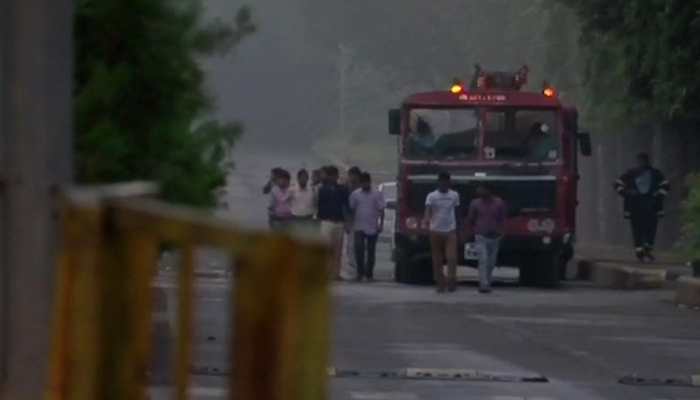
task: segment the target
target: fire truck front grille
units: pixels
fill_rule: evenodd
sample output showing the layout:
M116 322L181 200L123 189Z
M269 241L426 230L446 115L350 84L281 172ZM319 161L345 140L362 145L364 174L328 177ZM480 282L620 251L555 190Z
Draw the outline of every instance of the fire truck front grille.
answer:
M549 213L556 210L556 181L529 181L507 181L490 183L495 193L505 201L508 207L510 216L514 216L533 213ZM436 183L421 183L411 182L406 195L411 212L420 216L425 210L425 200L428 194L436 188ZM475 197L476 182L453 184L453 189L459 192L462 208L466 209L471 201Z

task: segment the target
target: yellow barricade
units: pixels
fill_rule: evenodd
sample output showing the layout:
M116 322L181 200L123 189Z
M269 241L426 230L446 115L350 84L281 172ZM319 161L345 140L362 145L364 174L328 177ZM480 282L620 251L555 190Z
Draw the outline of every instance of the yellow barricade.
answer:
M201 245L212 245L231 251L235 267L231 304L234 331L231 339L231 399L256 400L320 400L325 398L329 343L329 302L326 245L320 242L295 240L284 235L240 231L227 222L204 213L171 205L145 197L156 193L154 185L135 183L98 188L74 190L67 194L62 212L63 232L59 266L51 373L47 399L53 400L140 400L148 398L149 372L152 335L152 287L161 242L174 243L182 249L182 263L179 273L177 340L174 350L175 399L188 399L193 346L194 248Z

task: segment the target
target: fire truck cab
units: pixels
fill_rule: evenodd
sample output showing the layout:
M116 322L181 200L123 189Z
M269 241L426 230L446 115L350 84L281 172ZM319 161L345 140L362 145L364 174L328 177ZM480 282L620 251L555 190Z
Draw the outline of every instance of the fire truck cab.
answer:
M578 131L578 110L560 103L556 89L545 83L542 91L532 92L520 91L527 81L528 70L525 66L515 73L483 71L478 65L473 78L468 86L456 80L449 90L414 94L405 99L400 108L389 111L389 131L398 137L399 164L398 168L394 258L396 280L403 283L424 284L433 282L428 229L422 222L427 194L436 189L438 172L447 171L452 175L453 189L459 193L461 205L457 215L459 232L463 231L464 219L478 182L488 182L496 194L506 202L509 213L499 258L499 265L518 266L522 285L556 286L564 276L567 262L573 257L575 239L579 153L587 156L591 154L590 134ZM464 253L464 235L460 235L461 263L474 266L474 262L466 261Z

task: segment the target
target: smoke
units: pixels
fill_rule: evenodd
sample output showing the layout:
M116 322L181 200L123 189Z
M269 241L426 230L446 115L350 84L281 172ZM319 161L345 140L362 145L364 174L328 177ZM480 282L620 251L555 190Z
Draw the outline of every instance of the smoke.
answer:
M207 61L210 91L218 102L218 116L224 119L241 119L247 128L242 146L266 150L304 151L323 143L327 149L378 158L394 154L394 143L386 131L386 110L398 106L403 97L414 91L446 88L456 76L468 80L475 62L499 69L515 69L526 63L533 67L533 81L538 80L545 69L549 42L546 36L551 1L515 2L504 0L352 0L256 0L251 3L259 30L227 57ZM211 17L232 18L241 3L222 0L208 0L206 4Z

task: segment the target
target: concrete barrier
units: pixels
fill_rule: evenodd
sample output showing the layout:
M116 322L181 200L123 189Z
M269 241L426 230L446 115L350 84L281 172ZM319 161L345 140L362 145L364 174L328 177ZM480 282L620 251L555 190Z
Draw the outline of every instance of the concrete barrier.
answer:
M700 306L700 278L692 277L681 277L677 282L677 286L675 298L675 303L691 306Z
M632 267L628 265L620 263L604 262L593 262L589 261L584 263L579 262L579 268L583 263L584 271L584 275L589 275L590 279L595 286L604 288L632 290L639 289L655 289L662 288L666 282L667 278L665 269Z

